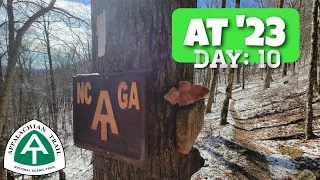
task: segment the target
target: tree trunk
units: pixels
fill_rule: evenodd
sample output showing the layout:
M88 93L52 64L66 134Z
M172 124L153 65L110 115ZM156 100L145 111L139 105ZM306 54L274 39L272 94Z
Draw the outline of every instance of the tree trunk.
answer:
M266 75L264 85L264 89L265 89L269 88L272 81L273 81L272 77L273 69L271 69L271 68L267 66L266 71ZM287 74L288 64L284 63L281 65L283 66L282 77L287 76ZM280 0L279 7L279 8L283 8L284 2L284 0Z
M282 65L283 65L282 77L288 76L287 75L287 63L283 63Z
M43 17L44 27L45 39L47 51L48 58L49 64L50 79L51 93L51 98L52 106L49 108L52 108L53 118L52 127L54 132L58 134L58 110L56 94L56 90L54 77L54 73L52 61L51 47L50 44L49 29L50 21L46 22L45 17L44 15ZM65 180L65 174L63 170L60 170L59 173L59 180ZM64 125L65 121L63 119L62 121L62 127L64 127Z
M222 4L221 7L224 8L226 7L226 0L222 0Z
M57 103L56 98L56 92L54 76L52 60L52 57L50 43L50 39L48 29L49 29L50 21L46 22L45 17L43 19L44 23L44 27L45 39L47 51L48 58L49 64L50 79L51 93L51 97L52 107L51 105L52 111L52 115L53 119L52 126L54 132L57 133L58 133L58 111Z
M216 90L219 77L219 63L217 68L213 70L213 77L211 83L210 92L207 104L206 111L207 113L211 113L212 105L214 101L215 97L215 92ZM226 6L226 0L222 0L222 3L221 8L225 8Z
M59 180L66 180L66 175L64 171L63 170L59 170Z
M232 89L234 78L234 72L235 72L234 68L229 68L228 77L228 83L226 89L226 94L221 111L221 114L220 125L224 125L227 124L227 118L229 107L229 100L231 99L232 95ZM235 8L239 8L240 6L240 0L235 0Z
M23 75L23 69L21 61L21 59L22 58L18 57L19 71L18 69L19 78L20 82L19 82L20 84L18 90L19 88L19 115L18 122L16 127L18 128L23 124L24 120L25 116L24 118L23 107L24 102L23 99L23 90L22 86L24 82ZM16 130L18 129L13 129Z
M272 77L272 72L273 70L269 67L267 65L266 75L264 85L264 89L265 89L269 88L271 83Z
M13 172L7 171L7 180L15 180Z
M319 69L318 82L318 94L320 97L320 71Z
M288 68L288 64L286 63L281 64L283 65L282 77L283 77L287 76ZM279 8L283 8L284 4L284 0L280 0L279 7Z
M245 72L246 68L243 64L242 71L242 89L245 89Z
M210 92L207 104L206 111L207 113L211 113L211 110L214 99L215 92L217 84L217 82L219 74L219 66L217 69L216 67L213 71L213 77L211 83Z
M7 9L8 18L9 40L8 62L5 78L5 81L4 81L1 93L0 102L0 134L2 139L4 135L4 129L6 117L7 110L7 106L11 89L11 85L13 80L14 72L15 65L17 61L18 54L19 53L14 50L15 43L14 45L14 20L12 2L14 0L8 0ZM3 166L4 165L0 166L0 170L1 180L5 180L6 178L6 171L3 167ZM3 162L3 158L5 147L6 143L1 140L1 162ZM14 64L10 61L11 59L15 60Z
M205 86L210 87L211 77L211 70L208 66L207 71L205 82Z
M317 63L319 55L318 57L318 52L317 54L317 60L315 61L314 68L314 90L317 94L319 91L318 81L317 74L318 76L317 65L319 63Z
M235 0L235 8L240 8L240 0Z
M171 16L173 11L179 7L196 7L196 0L165 0L161 1L153 0L150 1L142 0L117 1L113 0L92 0L93 55L92 72L103 73L120 72L134 70L147 69L146 105L147 109L146 119L148 121L146 128L147 133L146 140L148 147L147 151L148 157L146 169L142 169L129 164L124 161L117 160L101 154L93 153L93 179L97 180L144 179L190 179L191 175L200 169L203 165L204 161L198 150L193 148L187 155L180 154L177 150L175 139L176 108L164 100L163 96L168 92L171 87L175 86L182 80L193 82L193 66L186 64L178 64L172 59L171 52ZM103 37L106 39L102 40L104 46L103 55L98 54L98 42ZM97 22L97 15L106 22Z
M0 55L0 81L1 85L0 83L1 87L0 85L0 91L2 89L2 85L3 81L2 80L3 76L2 69L2 56L4 56L4 54L2 55Z
M314 79L315 81L314 75L314 71L317 59L318 45L317 47L318 41L318 26L319 24L317 19L318 13L319 0L314 0L313 15L313 26L311 44L312 44L311 51L310 71L309 74L309 83L307 93L306 111L305 128L305 133L306 139L310 139L314 137L312 125L313 117L313 109L312 107L313 93Z
M52 126L53 117L51 115L53 114L52 109L53 111L52 107L51 96L51 91L49 86L48 69L46 59L44 63L45 65L45 81L46 93L47 97L46 100L47 106L46 106L47 108L45 113L46 117L44 118L48 120L48 123L49 127L53 127Z
M2 63L2 58L4 54L3 54L1 55L0 56L0 94L2 94L3 84L4 83L3 80L3 75L2 66L3 68Z
M234 78L234 71L236 71L232 68L229 68L228 77L228 84L227 84L225 100L224 99L223 105L221 110L221 114L220 125L224 125L227 124L227 118L229 106L229 100L231 99L232 95L232 89Z
M240 78L241 80L241 72L242 64L238 64L237 73L237 84L240 84L241 83Z
M36 113L34 112L38 111L36 109L36 104L38 104L37 98L34 91L31 89L30 88L27 92L27 101L26 106L27 104L26 112L26 116L27 120L34 119L36 117ZM33 68L32 67L32 61L29 61L28 66L28 71L26 77L28 83L33 84L34 82L32 81L34 81L31 75L32 73Z

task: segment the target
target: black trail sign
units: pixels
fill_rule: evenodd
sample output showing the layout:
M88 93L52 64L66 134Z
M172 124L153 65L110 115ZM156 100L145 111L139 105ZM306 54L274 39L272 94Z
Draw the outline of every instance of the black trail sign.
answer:
M76 146L111 156L115 158L125 160L134 165L143 166L146 158L145 127L145 73L141 72L125 72L116 74L100 75L96 74L80 75L75 76L73 80L73 116L74 138L74 142Z

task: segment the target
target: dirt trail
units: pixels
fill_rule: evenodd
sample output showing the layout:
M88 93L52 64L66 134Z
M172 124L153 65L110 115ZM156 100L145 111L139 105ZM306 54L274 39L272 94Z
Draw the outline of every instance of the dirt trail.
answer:
M200 138L205 140L196 142L197 147L201 149L201 154L205 157L207 166L202 168L198 174L194 176L194 179L228 179L258 180L262 179L264 180L268 180L272 179L268 171L268 163L265 156L258 152L252 150L235 142L238 138L234 139L234 137L238 137L243 136L235 129L231 127L233 126L220 127L217 122L217 118L208 118L206 123L211 125L206 127ZM223 133L223 137L219 135ZM212 134L213 131L216 134Z
M317 173L320 169L320 158L319 154L320 149L315 148L316 155L304 150L300 147L305 143L308 148L315 143L319 146L320 139L317 139L304 142L304 123L305 112L301 102L305 97L303 92L293 93L294 94L283 93L279 93L275 100L270 100L273 102L268 102L269 96L260 99L252 95L251 97L253 100L258 99L257 102L265 102L262 106L265 110L261 113L253 113L252 109L247 111L252 111L246 114L246 109L236 109L236 103L242 104L241 99L239 101L233 100L230 105L230 113L232 117L235 134L233 140L241 145L249 148L255 152L264 152L266 161L260 162L267 167L282 166L288 169L296 169L297 171L305 169L313 170ZM320 133L320 107L319 98L314 99L314 115L315 119L313 123L313 128L315 134ZM273 154L277 154L289 156L288 159L278 158L272 157ZM266 172L262 168L262 174L271 174L274 172ZM247 115L247 117L241 117L238 112L240 112ZM268 143L262 142L267 140L280 140L278 141L268 141L269 145L265 146ZM287 177L297 176L288 172ZM270 144L276 144L271 151ZM288 143L291 139L296 139L293 143ZM272 107L277 107L276 111L273 111ZM259 173L259 168L255 173ZM237 107L244 107L240 105ZM281 179L286 178L282 176Z
M246 131L239 128L234 128L234 139L232 139L236 142L230 142L234 144L235 144L240 148L245 149L245 151L243 154L249 161L245 167L249 173L250 171L252 175L256 179L263 179L267 180L272 179L269 173L268 163L265 156L262 154L253 150L257 149L254 144L249 143L248 138L247 132ZM231 103L231 114L233 118L234 120L235 118L236 112L234 106L235 101L233 100ZM237 122L236 120L234 126L241 126Z
M202 155L206 160L207 166L202 168L199 172L194 175L193 179L201 180L206 179L255 179L261 180L278 179L295 179L302 169L307 169L312 170L316 174L320 174L320 138L306 141L300 138L303 136L303 126L305 94L307 78L302 70L295 78L288 77L284 78L274 75L274 81L269 89L263 91L263 81L257 79L246 85L246 89L234 88L228 118L229 125L223 126L219 125L221 106L224 99L224 93L218 93L216 96L216 102L213 107L212 112L206 115L205 122L205 126L195 145L199 148ZM317 119L313 122L314 128L314 132L320 134L320 96L314 100L314 114ZM226 88L220 85L218 92L223 92ZM285 81L289 81L289 83L282 83Z
M228 149L230 151L234 151L234 152L238 157L238 161L234 163L228 163L227 165L233 170L233 174L238 177L240 175L244 176L249 179L262 179L267 180L271 179L271 178L268 172L268 164L266 160L265 156L244 146L242 146L232 141L219 137L217 138L221 140L221 141ZM238 134L236 131L237 137L241 137L242 134ZM239 139L237 138L234 140L236 141Z
M277 131L282 125L274 126L270 127L270 126L256 128L250 129L239 128L242 124L239 123L239 119L243 119L237 113L235 106L236 101L232 101L230 105L230 113L233 118L235 123L233 124L235 133L234 136L234 144L239 142L239 146L243 148L247 147L250 149L247 151L251 153L250 161L247 165L248 172L251 172L260 178L257 179L272 179L269 170L269 166L289 166L287 168L293 168L299 170L307 169L312 170L319 171L320 167L320 157L316 158L300 157L296 159L287 159L287 160L266 156L256 151L262 151L267 150L260 147L256 145L258 144L253 141L257 139L256 136L260 139L263 133L268 135L267 131L273 131L274 137L284 137ZM299 119L301 114L292 115L292 118L288 117L288 115L284 114L282 115L287 117L287 119L293 119L292 123L284 123L283 126L289 127L290 125L297 126L302 123L303 123L303 119ZM302 134L303 138L303 132L291 132L283 131L287 134L296 134L297 136ZM313 132L318 132L318 128L319 121L315 121L314 124L316 128ZM281 178L293 177L297 175L288 173L286 177ZM256 161L255 159L258 159L259 166L255 167L254 165ZM284 164L278 163L277 161L288 161ZM318 109L316 109L315 114L318 117L317 113ZM290 137L289 135L285 137ZM269 137L270 140L272 137ZM294 138L293 136L290 138ZM272 119L272 117L269 118Z

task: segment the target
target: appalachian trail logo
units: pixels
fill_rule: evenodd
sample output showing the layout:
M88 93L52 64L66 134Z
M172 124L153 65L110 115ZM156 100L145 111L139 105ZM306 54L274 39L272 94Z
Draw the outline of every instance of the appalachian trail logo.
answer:
M11 137L7 145L5 153L4 162L4 168L17 173L29 175L42 175L52 173L60 170L65 168L65 158L63 148L61 143L59 139L55 133L48 127L44 124L36 120L32 120L20 127Z

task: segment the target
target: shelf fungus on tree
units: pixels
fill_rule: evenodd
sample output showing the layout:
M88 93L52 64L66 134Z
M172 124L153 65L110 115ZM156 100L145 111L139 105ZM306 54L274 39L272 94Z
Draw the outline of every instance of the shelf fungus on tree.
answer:
M178 104L180 107L184 107L189 105L202 98L209 93L209 89L207 87L199 85L193 85L191 86L190 82L186 81L181 81L178 88L172 87L169 91L164 97L164 99L168 101L172 104L174 105L178 103Z
M197 101L191 105L187 108L181 109L178 110L176 118L176 138L178 151L183 154L188 154L196 140L203 127L204 123L204 114L205 104L203 99L200 99L202 100Z
M168 93L164 96L164 100L165 99L170 102L170 103L174 105L178 103L180 95L180 92L174 87L170 89Z
M168 101L173 105L177 104L181 107L178 110L176 118L176 132L177 148L180 153L185 154L189 153L199 134L200 133L204 123L204 113L205 105L203 97L209 93L209 88L199 85L192 85L186 81L181 81L179 85L178 89L174 87L170 89L170 91L163 98Z

